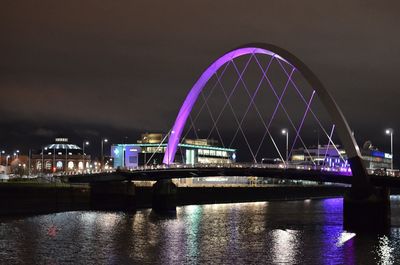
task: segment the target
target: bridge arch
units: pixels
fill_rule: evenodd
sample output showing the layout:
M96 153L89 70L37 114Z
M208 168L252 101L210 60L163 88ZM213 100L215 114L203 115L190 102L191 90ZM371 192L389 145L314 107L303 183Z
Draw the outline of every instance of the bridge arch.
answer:
M367 184L368 180L365 167L362 162L360 151L345 117L333 98L316 75L312 72L308 66L287 50L271 44L261 43L252 43L241 46L226 53L211 64L202 74L191 89L181 107L171 131L167 147L163 161L166 165L173 162L182 133L189 115L199 95L212 76L227 62L241 56L252 54L263 54L273 56L277 59L287 63L299 71L308 83L312 86L334 123L339 137L343 144L352 170L353 176L357 176L362 183Z

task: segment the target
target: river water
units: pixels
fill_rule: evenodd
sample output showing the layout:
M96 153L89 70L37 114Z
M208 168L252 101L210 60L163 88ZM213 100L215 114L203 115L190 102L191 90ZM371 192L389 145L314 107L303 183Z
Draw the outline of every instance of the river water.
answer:
M388 235L359 235L342 231L342 198L331 199L278 202L239 203L231 204L199 205L178 207L176 215L162 218L148 210L140 210L133 214L117 212L71 212L16 218L0 218L0 264L199 264L381 264L400 264L400 196L392 196L392 227Z

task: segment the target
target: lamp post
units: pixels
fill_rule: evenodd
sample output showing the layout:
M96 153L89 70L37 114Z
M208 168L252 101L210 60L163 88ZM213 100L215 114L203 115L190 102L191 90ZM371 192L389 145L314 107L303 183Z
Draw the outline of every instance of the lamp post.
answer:
M52 169L53 173L56 172L56 161L55 163L56 159L55 150L56 150L56 146L54 143L53 148L53 160Z
M10 157L10 155L7 155L6 158L6 170L8 173L7 169L8 171L8 161Z
M17 159L19 158L19 154L20 152L21 151L17 150L16 151L14 154Z
M101 169L103 169L104 165L104 143L107 143L108 141L108 139L104 138L102 138L101 143Z
M319 167L320 163L320 146L319 131L319 127L316 131L317 135L317 164Z
M28 174L30 177L31 173L31 159L32 153L31 155L32 151L33 150L29 149L29 153L28 164Z
M85 170L86 166L85 165L85 146L90 144L89 143L88 141L83 141L82 146L82 154L83 168L81 169Z
M66 149L65 150L65 174L68 170L68 146L69 145L65 144Z
M44 151L48 149L47 147L42 147L42 152L41 157L42 161L41 166L41 171L43 175L44 169Z
M391 147L391 168L393 171L393 157L394 159L393 154L393 129L386 129L386 132L385 130L386 135L390 135Z
M288 163L288 153L289 137L289 133L287 129L282 129L281 133L284 135L286 135L286 166Z
M3 151L2 149L0 152L0 164L1 166L2 159L2 155L6 154L5 153L4 149Z

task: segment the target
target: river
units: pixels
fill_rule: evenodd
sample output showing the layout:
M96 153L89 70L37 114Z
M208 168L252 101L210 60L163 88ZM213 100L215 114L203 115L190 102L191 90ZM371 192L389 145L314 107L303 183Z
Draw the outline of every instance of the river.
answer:
M70 212L26 217L0 218L0 264L189 264L400 264L400 196L391 196L392 228L388 234L357 235L342 230L342 198L312 200L200 205L178 207L176 215L163 217L155 214L149 209L139 210L134 214L118 212Z

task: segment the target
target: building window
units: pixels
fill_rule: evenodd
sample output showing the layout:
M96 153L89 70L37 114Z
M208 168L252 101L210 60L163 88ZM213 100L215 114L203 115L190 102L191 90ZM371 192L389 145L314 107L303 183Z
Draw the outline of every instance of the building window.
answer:
M45 166L46 170L50 170L52 166L52 165L50 161L46 161L45 164Z
M129 163L132 164L137 164L138 160L137 156L129 156Z
M74 169L74 163L71 161L69 161L68 164L68 169Z
M57 169L62 169L63 167L63 163L61 161L57 161L56 165Z
M79 162L78 165L78 167L81 171L83 168L83 162Z

